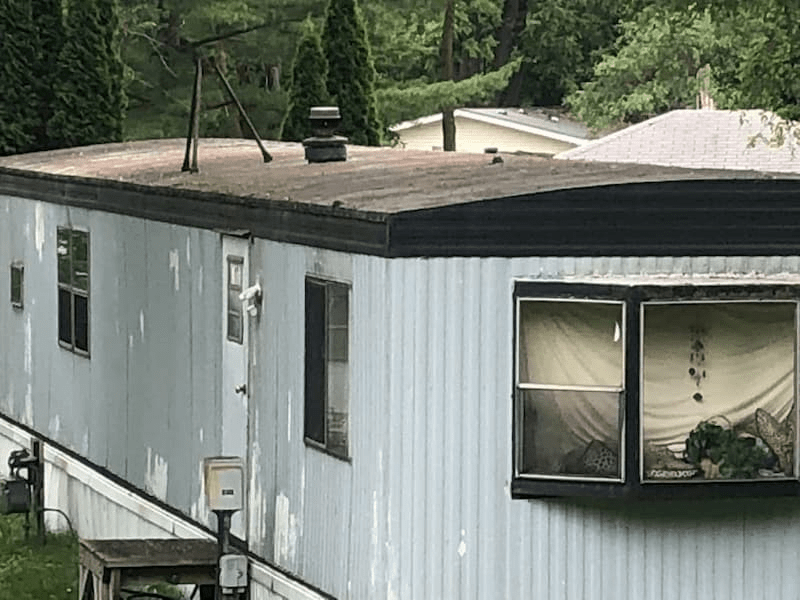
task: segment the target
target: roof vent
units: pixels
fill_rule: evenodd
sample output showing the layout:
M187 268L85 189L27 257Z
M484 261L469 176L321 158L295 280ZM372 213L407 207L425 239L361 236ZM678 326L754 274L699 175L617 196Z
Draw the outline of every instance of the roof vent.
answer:
M346 161L346 137L335 135L335 130L341 122L340 112L338 106L320 106L311 108L309 116L313 136L303 140L306 160L310 163L341 161Z

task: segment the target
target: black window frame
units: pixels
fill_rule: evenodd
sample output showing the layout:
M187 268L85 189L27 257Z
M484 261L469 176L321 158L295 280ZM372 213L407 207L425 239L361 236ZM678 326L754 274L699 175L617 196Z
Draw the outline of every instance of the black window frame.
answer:
M511 496L517 499L555 497L595 497L633 499L673 499L793 496L800 495L800 474L795 472L789 479L723 480L684 482L677 480L660 481L646 480L642 473L642 452L643 442L641 404L642 307L648 303L669 302L784 301L796 303L796 313L800 308L800 285L769 283L746 283L648 284L616 284L545 282L524 280L514 282L513 299L513 328L512 417ZM517 384L519 333L519 302L526 299L541 300L559 299L623 301L625 306L624 377L625 397L623 401L622 444L620 458L622 481L599 481L586 478L544 478L520 473L521 423L520 393ZM797 358L800 339L795 319L795 354ZM800 399L797 379L794 386L796 403ZM800 450L796 441L795 454Z
M351 284L313 276L305 276L304 327L305 335L304 358L304 440L306 444L344 461L351 461L350 446L350 347L351 313L350 306ZM343 399L346 409L337 419L342 419L340 423L332 424L329 406L329 366L331 362L345 363L345 395ZM335 298L345 298L345 323L335 322L333 305ZM338 425L343 425L342 439L334 439L332 431Z
M76 354L88 358L90 357L91 311L90 305L91 289L91 258L90 235L89 230L66 226L68 227L57 227L56 234L57 280L57 337L59 346ZM81 262L75 256L79 242L85 247L85 271L78 271ZM65 254L61 252L63 236L68 239Z
M10 301L12 308L20 310L24 308L24 264L20 261L13 261L10 266Z

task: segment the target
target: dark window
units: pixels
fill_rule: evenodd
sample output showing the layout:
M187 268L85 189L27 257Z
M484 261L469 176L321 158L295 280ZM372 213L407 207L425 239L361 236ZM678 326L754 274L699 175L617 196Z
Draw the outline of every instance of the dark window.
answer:
M66 228L57 228L58 291L58 337L60 345L77 353L85 355L89 355L89 232Z
M23 308L24 272L24 266L20 263L13 263L10 268L10 300L13 307L18 308Z
M344 284L307 278L305 285L305 439L339 457L348 458L349 365L349 286Z
M621 286L520 282L516 286L516 327L514 492L522 496L588 494L639 496L675 495L799 493L796 445L797 417L796 410L799 286Z
M228 256L227 260L228 274L227 339L239 344L243 344L243 316L242 303L239 297L243 288L243 270L244 264L243 257L237 256Z

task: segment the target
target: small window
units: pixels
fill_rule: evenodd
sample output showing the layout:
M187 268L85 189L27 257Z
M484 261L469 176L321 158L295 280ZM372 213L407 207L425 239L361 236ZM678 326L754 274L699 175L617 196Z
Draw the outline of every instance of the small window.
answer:
M89 232L66 228L57 228L58 296L58 339L61 346L79 354L88 356L89 352Z
M24 288L24 266L20 263L13 263L10 267L10 300L13 307L19 309L23 308Z
M243 331L244 327L242 303L239 298L243 288L243 272L244 262L243 257L230 255L227 259L228 273L227 340L240 344L243 344Z
M797 410L800 286L768 285L626 286L614 285L518 282L515 287L516 346L514 408L514 477L511 492L518 497L592 495L615 497L668 497L800 495Z
M305 285L305 437L307 441L341 458L347 458L349 454L348 434L349 406L349 285L307 278Z

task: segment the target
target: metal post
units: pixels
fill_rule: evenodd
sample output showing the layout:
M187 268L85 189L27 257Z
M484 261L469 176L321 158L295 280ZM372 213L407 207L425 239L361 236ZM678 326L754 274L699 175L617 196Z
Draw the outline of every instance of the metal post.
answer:
M222 600L228 596L227 594L223 596L220 584L219 559L230 551L230 534L231 518L233 511L222 510L214 511L217 518L218 531L217 536L218 545L217 560L217 573L215 585L215 600Z
M264 146L255 128L226 78L215 61L214 63L214 67L219 77L231 98L234 102L241 116L245 121L250 131L257 143L262 154L263 160L266 164L273 159Z
M44 505L44 473L42 451L42 446L40 440L33 440L32 445L32 454L34 461L29 470L29 475L32 487L32 508L36 525L38 538L41 544L45 544Z
M183 172L188 171L194 173L198 172L198 163L197 159L199 135L199 120L201 96L202 66L199 55L196 59L196 67L195 78L190 111L190 120L184 162L182 168Z

